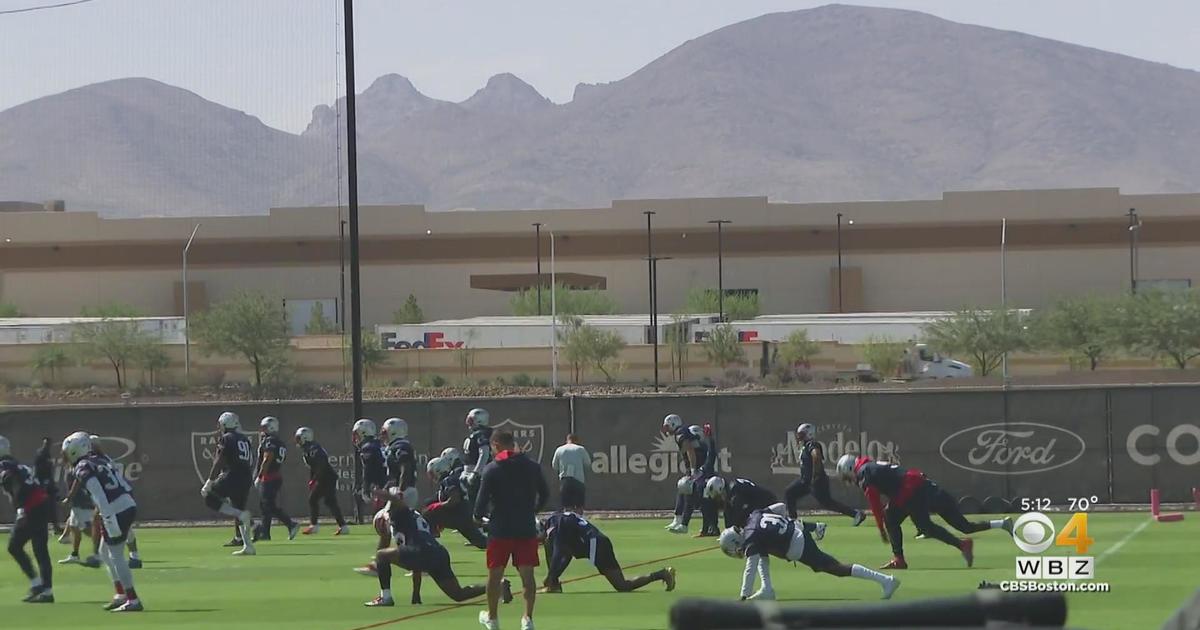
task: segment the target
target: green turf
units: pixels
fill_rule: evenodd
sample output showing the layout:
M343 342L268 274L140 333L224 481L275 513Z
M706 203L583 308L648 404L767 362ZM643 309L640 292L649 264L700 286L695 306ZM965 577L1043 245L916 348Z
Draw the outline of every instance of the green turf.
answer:
M57 604L36 606L19 603L26 583L11 560L0 569L0 614L4 627L42 629L91 627L349 629L395 621L381 628L475 628L479 604L456 607L427 579L423 606L407 606L409 580L397 574L394 585L397 607L371 610L360 605L376 594L376 580L354 574L350 569L367 557L374 543L368 526L362 526L349 537L333 538L331 527L317 537L262 543L257 558L234 558L219 544L228 539L228 528L144 529L139 534L147 567L134 573L148 612L117 617L99 609L111 594L106 572L77 566L55 566ZM630 575L669 564L679 569L679 589L667 595L657 583L633 594L617 594L582 561L574 561L565 579L586 578L566 585L566 594L539 596L536 620L542 630L612 630L665 628L668 607L678 596L736 597L742 566L712 549L713 541L667 534L658 520L604 520L597 523L614 540L619 559L626 565L650 563L629 571ZM1095 579L1113 584L1113 593L1071 595L1069 624L1081 628L1157 628L1196 586L1195 573L1200 547L1195 544L1200 518L1191 513L1183 523L1150 524L1115 553L1100 559ZM977 536L977 568L967 570L956 552L937 542L913 540L908 529L907 554L912 569L897 573L903 581L897 600L971 593L981 579L1011 579L1016 550L1003 532L985 532ZM879 588L868 582L814 574L804 568L775 561L772 571L779 598L807 607L876 600ZM835 517L821 548L843 561L878 565L890 555L869 522L854 530L847 519ZM1092 554L1099 557L1147 520L1146 514L1092 514L1090 535L1097 540ZM483 553L463 547L457 534L449 533L444 539L453 553L456 573L466 582L483 580ZM501 610L502 628L519 628L520 599ZM64 557L67 547L54 543L52 552L56 559ZM699 550L697 554L665 561L659 559ZM419 618L400 620L416 613L432 613Z

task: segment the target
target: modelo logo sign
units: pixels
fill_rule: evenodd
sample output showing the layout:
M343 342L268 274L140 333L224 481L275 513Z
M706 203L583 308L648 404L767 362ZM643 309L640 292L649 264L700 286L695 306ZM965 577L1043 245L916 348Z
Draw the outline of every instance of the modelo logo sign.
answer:
M465 342L459 341L444 341L445 334L441 332L427 332L423 334L422 339L409 341L397 339L398 333L385 332L381 334L381 342L384 348L389 349L458 349L463 348Z
M1086 443L1079 435L1066 429L1045 424L1029 422L1002 422L975 426L953 433L941 442L940 451L943 458L952 465L970 471L984 474L1011 475L1040 473L1066 466L1077 460L1084 454Z
M872 439L866 431L857 432L847 425L830 424L816 426L816 435L822 447L825 469L832 474L838 459L844 454L867 455L878 461L885 461L898 464L902 463L899 445L891 441L883 441ZM800 463L803 447L794 430L786 430L783 441L776 443L771 450L770 467L772 474L783 475L799 475L801 471Z

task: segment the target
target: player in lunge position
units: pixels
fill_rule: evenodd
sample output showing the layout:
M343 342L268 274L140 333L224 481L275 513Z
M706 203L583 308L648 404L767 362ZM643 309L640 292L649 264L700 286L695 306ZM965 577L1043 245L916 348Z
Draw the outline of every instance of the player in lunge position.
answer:
M562 593L561 578L573 558L587 558L600 574L606 578L617 592L630 592L656 581L662 581L667 592L673 591L676 583L676 570L670 566L628 580L616 558L612 541L590 522L573 512L559 510L539 523L539 536L542 540L549 572L543 583L543 593Z
M277 518L287 529L289 540L293 540L300 531L300 525L291 519L287 513L278 505L279 495L283 485L282 466L286 460L287 446L279 436L279 419L268 415L260 421L260 436L256 482L255 484L259 492L262 519L254 534L253 541L270 540L272 521Z
M675 414L669 414L664 419L661 431L665 434L673 436L688 472L677 483L678 492L673 521L665 527L669 532L682 534L687 532L693 512L700 507L704 521L700 535L717 535L717 507L703 496L703 491L709 478L715 474L715 451L711 438L704 429L696 425L684 426L682 418Z
M718 509L723 508L725 528L745 526L748 518L753 511L770 509L774 505L782 506L772 491L747 479L739 478L728 481L721 477L713 477L707 481L704 492L705 498L713 502Z
M323 501L329 509L338 526L335 535L344 535L349 533L349 529L338 504L337 495L337 472L332 468L327 451L315 440L314 431L308 427L300 427L295 434L296 445L301 448L304 462L309 467L310 475L307 485L309 492L310 524L302 530L304 535L316 534L318 530L319 505Z
M0 436L0 485L11 501L16 513L14 524L8 543L7 549L30 582L30 591L22 601L29 603L53 603L52 564L48 548L50 512L50 499L47 492L38 484L33 469L17 462L11 455L11 444L7 438ZM37 572L24 548L26 543L30 543L38 565Z
M468 489L462 478L464 471L461 461L455 459L456 452L429 460L427 467L427 473L437 488L436 500L426 506L424 516L436 533L446 528L456 530L472 545L479 549L485 549L487 545L487 538L474 521L471 514L473 508L467 503Z
M243 543L242 548L233 552L233 555L256 555L252 540L252 517L246 506L254 476L252 468L254 455L252 445L248 437L241 432L239 416L232 412L223 412L218 419L218 429L221 433L214 462L207 479L201 489L201 495L209 508L236 519Z
M973 541L969 538L958 539L930 519L932 512L937 514L964 535L991 529L1001 529L1011 534L1012 522L1010 518L971 523L962 514L954 497L930 480L919 469L907 469L894 464L874 461L869 457L846 454L837 461L837 473L840 478L862 489L870 505L883 541L891 543L893 559L881 568L888 569L908 569L903 552L903 537L901 525L905 519L911 517L915 525L925 534L959 550L969 568L973 563ZM889 501L885 509L880 496L885 495Z
M723 531L719 539L719 546L725 554L734 558L745 558L745 567L740 594L742 600L773 600L775 596L769 569L769 557L774 556L789 562L800 562L816 572L823 572L839 577L852 577L874 581L882 587L883 599L889 599L900 585L899 580L892 576L877 572L859 564L846 565L820 550L813 537L798 521L772 512L760 510L751 514L744 528L731 527ZM751 593L756 573L762 583L758 591Z
M115 595L105 609L114 612L139 612L144 609L134 586L133 575L127 560L124 547L133 528L137 513L137 506L132 493L132 488L121 472L113 465L110 459L93 451L91 436L83 432L77 432L70 435L63 441L61 449L65 458L74 468L75 479L90 496L101 518L103 541L100 548L100 555L107 566L114 585Z
M865 518L865 512L847 507L831 497L829 479L826 473L823 447L816 439L816 430L813 424L803 423L796 430L796 436L801 448L800 457L800 476L785 489L785 500L789 518L797 518L797 501L811 493L823 508L852 518L854 527L860 525Z

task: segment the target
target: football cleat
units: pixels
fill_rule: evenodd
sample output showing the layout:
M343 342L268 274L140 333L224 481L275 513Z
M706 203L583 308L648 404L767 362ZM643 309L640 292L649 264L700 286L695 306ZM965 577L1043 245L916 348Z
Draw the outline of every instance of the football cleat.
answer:
M93 555L87 558L82 562L83 566L91 568L98 568L102 565L100 560L97 556Z
M867 515L865 511L861 510L855 510L854 514L852 518L852 526L857 527L863 523Z
M676 569L672 567L666 567L665 572L664 583L666 592L671 592L675 589L677 576Z
M243 539L235 537L222 546L229 547L240 547L244 545Z
M563 592L561 582L544 582L543 587L540 592L550 594L558 594Z
M766 591L760 590L747 598L747 600L755 600L770 601L774 600L776 596L773 590Z
M900 570L908 569L907 563L904 557L900 556L896 556L887 563L878 568L881 570L889 569Z
M521 624L521 630L535 630L533 620L528 617L523 617Z
M252 546L248 545L240 549L235 551L230 555L239 556L256 556L256 549Z
M298 524L294 524L289 530L289 540L294 540L301 531L301 526Z
M103 607L104 610L109 611L115 610L115 609L120 607L126 603L126 598L123 596L114 596L112 600L108 604Z
M371 577L377 577L378 573L374 562L369 563L369 564L359 567L354 568L353 570L360 575Z
M900 580L894 577L889 576L889 578L882 586L883 592L882 599L886 600L890 599L895 592L900 586Z
M963 538L960 544L960 550L968 568L973 566L974 557L973 550L973 540L969 538Z
M669 532L676 534L686 534L688 530L687 526L680 523L674 525L666 530Z
M305 535L312 535L318 533L319 529L319 525L313 524L304 528L301 532Z
M26 603L54 603L54 596L52 590L39 587L30 591L26 597L24 597L22 601Z
M385 598L381 596L376 596L373 600L364 603L364 606L369 607L389 607L394 606L394 600L391 598Z
M348 525L343 525L336 531L334 535L337 536L347 535L350 533L350 529Z
M140 600L128 600L120 606L112 610L112 612L120 613L131 612L141 612L145 610Z
M68 556L68 557L58 561L58 564L62 565L73 564L83 564L79 556L73 554Z
M479 624L486 630L499 630L499 625L498 620L491 619L487 611L480 611L478 618Z
M1002 529L1011 535L1013 532L1014 523L1012 517L1007 517L1003 519L1002 525Z

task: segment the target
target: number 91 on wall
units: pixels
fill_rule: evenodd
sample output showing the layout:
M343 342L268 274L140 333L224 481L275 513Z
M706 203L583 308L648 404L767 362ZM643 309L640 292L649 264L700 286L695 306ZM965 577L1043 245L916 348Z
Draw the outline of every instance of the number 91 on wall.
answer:
M1053 546L1071 549L1076 556L1017 556L1016 561L1017 579L1090 579L1094 577L1095 559L1086 555L1096 541L1088 535L1088 514L1083 512L1074 513L1066 524L1058 532L1049 517L1042 512L1029 512L1020 516L1014 523L1012 533L1014 543L1023 552L1029 554L1041 554Z

